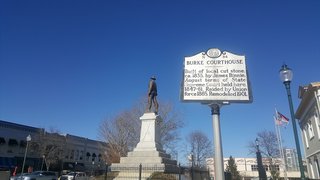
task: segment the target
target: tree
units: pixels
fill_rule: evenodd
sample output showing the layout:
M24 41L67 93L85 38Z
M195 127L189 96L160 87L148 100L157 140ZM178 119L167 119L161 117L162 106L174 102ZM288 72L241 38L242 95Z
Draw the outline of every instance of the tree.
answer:
M228 162L228 164L226 168L226 172L230 173L231 175L231 179L234 180L240 180L241 178L239 171L237 170L237 166L233 157L231 156L230 155Z
M119 162L121 157L126 156L127 152L133 149L136 144L137 144L138 140L139 134L138 134L140 126L137 121L132 116L134 111L124 111L115 117L107 119L103 121L100 127L99 135L101 139L107 143L107 148L105 152L105 156L106 162L110 163Z
M138 101L131 109L123 111L118 114L114 117L107 118L102 122L100 126L98 135L101 140L108 143L105 155L106 162L111 163L115 163L120 161L120 157L126 156L129 151L132 151L139 141L141 122L139 118L144 114L146 105L146 101ZM160 102L159 110L158 114L162 117L163 121L161 125L161 142L165 150L169 153L174 154L176 146L174 146L175 142L179 139L178 133L180 128L183 127L183 123L178 112L174 109L172 104L168 103Z
M277 163L275 159L280 157L280 153L278 147L276 134L272 131L269 131L265 130L257 133L257 136L259 144L259 149L262 155L268 159L268 163L270 168L270 172L273 179L277 179L279 176L279 170L275 167L277 167ZM250 142L249 143L249 149L250 153L256 153L257 149L256 148L256 144L255 140Z
M195 164L193 165L201 167L206 165L206 158L211 157L212 155L212 146L211 142L205 134L199 131L193 131L188 135L186 139L189 145L190 151L192 153L192 157L191 161Z
M63 159L62 158L62 154L63 150L62 148L65 141L61 135L60 136L59 131L50 128L50 132L46 132L43 128L39 133L35 140L30 143L30 150L36 152L42 157L48 171L52 165L58 165L59 160Z

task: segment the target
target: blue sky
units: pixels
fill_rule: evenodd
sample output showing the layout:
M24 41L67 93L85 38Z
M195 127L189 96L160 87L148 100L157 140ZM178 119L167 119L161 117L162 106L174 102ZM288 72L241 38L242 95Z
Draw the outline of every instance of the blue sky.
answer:
M224 156L244 157L248 156L247 141L255 140L257 132L264 130L274 130L273 115L275 107L289 117L288 101L284 87L279 78L278 71L284 62L295 71L292 86L293 101L296 110L299 103L297 94L299 86L319 81L320 73L320 1L313 0L307 1L190 1L140 1L136 0L130 1L59 1L14 1L0 1L0 119L7 121L38 127L48 128L53 127L65 133L96 139L100 121L130 107L146 95L148 79L152 74L157 76L160 100L173 102L177 110L181 112L186 125L181 131L182 137L192 130L201 130L212 138L212 121L209 107L196 103L181 103L179 99L180 86L184 58L212 48L216 48L245 56L253 93L253 104L232 104L221 108L221 126ZM288 147L295 147L291 123L287 128L282 130L284 145Z

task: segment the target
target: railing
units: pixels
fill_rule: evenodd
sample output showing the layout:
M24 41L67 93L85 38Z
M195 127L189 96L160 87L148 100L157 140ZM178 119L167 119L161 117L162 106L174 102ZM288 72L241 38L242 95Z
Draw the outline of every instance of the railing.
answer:
M126 167L116 168L112 168L112 171L107 172L103 175L98 178L95 179L98 180L210 180L209 172L206 168L192 167L178 166L178 172L173 173L169 173L163 172L163 167L146 165L140 164L141 165Z

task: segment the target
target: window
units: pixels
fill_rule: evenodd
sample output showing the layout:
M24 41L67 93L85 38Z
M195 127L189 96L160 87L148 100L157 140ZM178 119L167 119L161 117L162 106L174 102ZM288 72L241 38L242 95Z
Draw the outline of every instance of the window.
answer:
M88 151L86 155L86 159L88 162L91 155Z
M312 125L311 121L309 121L307 127L308 125L308 129L309 137L311 140L314 136L313 128Z
M314 172L312 161L309 159L308 159L311 173L311 178L314 178L315 177Z
M27 144L27 141L23 140L21 140L20 143L20 147L25 148Z
M75 160L79 160L79 150L76 150Z
M316 169L318 173L318 177L320 177L320 169L318 159L313 160L315 161L315 163Z
M101 162L101 159L102 155L100 153L98 156L98 162Z
M7 143L6 142L4 137L0 137L0 145Z
M80 155L79 159L82 160L83 160L84 151L80 151Z
M258 171L258 166L256 165L251 165L251 171Z
M287 157L287 163L286 163L288 167L292 168L293 164L292 157Z
M307 148L309 148L309 144L308 140L309 142L307 135L306 129L304 127L303 131L305 140L305 144Z
M94 152L92 155L92 161L95 161L96 155Z
M274 168L277 170L275 171L280 171L280 166L278 165L274 165Z
M69 151L71 150L67 149L65 153L65 159L68 159L69 157Z
M318 139L320 139L320 120L318 115L316 111L315 113L314 118L315 119L316 129L317 129Z
M11 146L17 146L18 144L17 140L15 139L9 139L8 145Z
M269 169L270 171L275 170L276 171L280 171L280 166L275 164L274 165L270 165Z
M74 157L74 150L71 150L70 157L70 159L73 159Z

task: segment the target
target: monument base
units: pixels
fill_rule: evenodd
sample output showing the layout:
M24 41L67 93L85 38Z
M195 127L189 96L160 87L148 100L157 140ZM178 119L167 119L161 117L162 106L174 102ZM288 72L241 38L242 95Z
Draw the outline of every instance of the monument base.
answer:
M142 179L146 179L154 172L177 173L180 171L177 165L177 161L171 159L171 156L164 151L160 142L160 124L162 120L160 116L153 113L145 113L140 119L142 122L141 127L140 140L135 149L131 152L129 152L127 157L120 157L120 163L113 163L111 167L111 171L121 171L115 180L127 179L131 177L134 179L139 176L140 164L143 175Z

